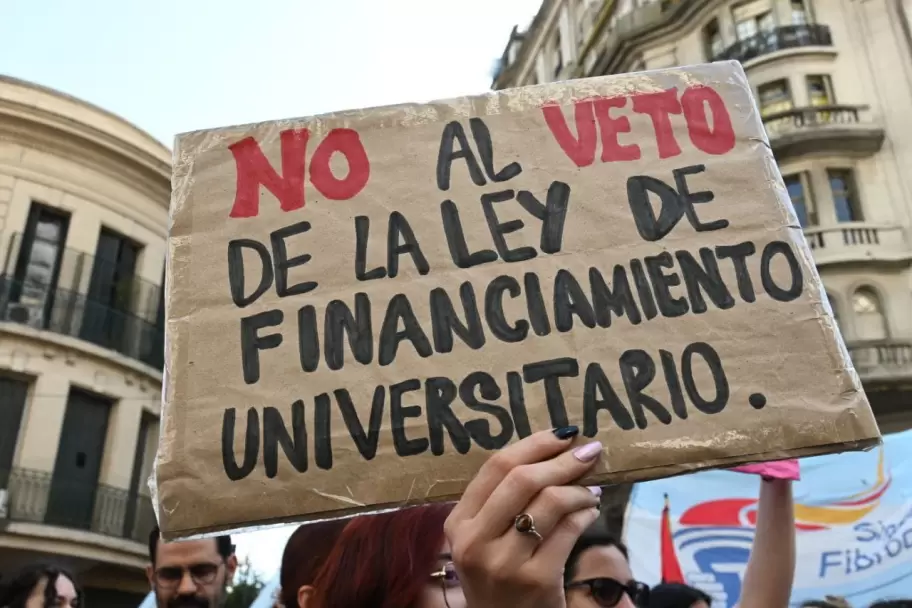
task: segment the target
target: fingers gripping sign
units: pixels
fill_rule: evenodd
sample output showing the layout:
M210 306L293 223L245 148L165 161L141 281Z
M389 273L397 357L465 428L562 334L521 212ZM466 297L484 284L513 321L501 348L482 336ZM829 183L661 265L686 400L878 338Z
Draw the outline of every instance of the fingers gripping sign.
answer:
M565 606L562 581L564 564L577 538L598 516L600 489L572 485L592 468L602 453L602 443L594 442L573 448L571 440L579 434L578 427L564 427L551 431L536 433L498 452L480 470L447 520L445 529L468 604L474 607L498 606L535 607Z

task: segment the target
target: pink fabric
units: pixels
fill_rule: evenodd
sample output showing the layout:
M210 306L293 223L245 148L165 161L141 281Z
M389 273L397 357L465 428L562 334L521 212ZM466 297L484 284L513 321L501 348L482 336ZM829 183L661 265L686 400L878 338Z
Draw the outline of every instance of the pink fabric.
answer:
M735 467L729 470L742 473L758 475L768 478L790 480L795 481L800 480L800 468L798 460L785 460L783 461L770 462L746 465Z

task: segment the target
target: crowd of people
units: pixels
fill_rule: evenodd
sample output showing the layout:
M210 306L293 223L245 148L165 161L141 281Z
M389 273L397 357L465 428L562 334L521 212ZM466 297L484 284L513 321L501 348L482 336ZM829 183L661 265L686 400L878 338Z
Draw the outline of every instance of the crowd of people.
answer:
M300 526L290 538L283 554L277 608L711 608L712 598L699 590L677 582L651 587L635 579L628 562L629 550L599 519L600 488L575 485L598 460L603 450L598 441L575 446L576 426L533 435L498 452L481 468L457 504L433 504L349 519ZM148 576L159 608L220 608L238 566L230 536L200 540L164 542L156 528L150 536ZM795 569L795 534L791 481L765 479L761 486L755 538L744 576L739 606L743 608L787 608ZM25 571L0 591L0 608L85 608L76 578L57 568L35 567ZM831 597L802 605L808 608L852 608L844 599ZM912 599L877 603L869 608L912 608Z

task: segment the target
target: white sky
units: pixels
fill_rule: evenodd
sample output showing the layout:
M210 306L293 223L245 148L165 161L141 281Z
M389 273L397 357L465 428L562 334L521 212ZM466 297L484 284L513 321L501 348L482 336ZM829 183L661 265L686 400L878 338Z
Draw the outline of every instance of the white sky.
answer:
M245 0L0 0L0 73L34 81L95 103L137 124L170 147L175 133L209 127L307 115L351 108L444 98L487 90L492 69L516 23L525 28L539 7L538 0ZM271 574L278 568L288 527L235 537L241 554L249 554L259 570Z

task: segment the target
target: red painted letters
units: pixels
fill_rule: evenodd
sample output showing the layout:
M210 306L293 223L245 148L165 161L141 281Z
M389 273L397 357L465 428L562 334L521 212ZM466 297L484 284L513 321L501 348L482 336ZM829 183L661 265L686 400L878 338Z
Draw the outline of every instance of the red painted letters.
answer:
M659 157L663 159L679 155L681 150L674 136L669 114L682 114L682 107L677 98L677 89L670 89L665 91L634 96L633 107L634 112L649 115L652 121L656 137Z
M685 91L681 100L691 140L696 147L709 154L719 155L724 154L731 150L735 144L735 136L731 119L722 97L713 89L707 86L692 86ZM707 103L712 117L713 127L709 126L705 109Z
M228 146L235 160L237 180L235 201L229 216L233 218L257 217L259 211L260 187L264 187L278 199L281 209L286 212L302 208L305 204L305 177L307 166L306 152L310 133L308 129L289 129L280 134L282 175L272 167L255 138L249 137ZM348 200L358 194L367 184L370 173L370 163L357 131L349 129L334 129L318 144L310 163L310 181L317 190L329 200ZM345 178L339 179L332 173L330 161L336 151L344 156L348 165L348 173Z
M591 165L595 158L596 142L596 131L594 110L592 101L580 101L575 104L574 111L577 135L575 139L565 120L561 107L556 105L545 105L542 109L546 123L560 146L571 160L579 167Z
M614 108L622 108L627 105L628 97L599 98L593 102L596 116L601 134L602 146L601 161L606 162L636 160L640 158L640 148L637 144L621 145L618 140L618 134L623 133L629 133L631 129L630 120L625 116L612 117L609 112Z
M634 95L580 100L574 104L576 137L567 123L561 106L550 104L542 107L545 121L557 142L571 161L579 167L590 166L595 160L597 142L601 142L601 162L631 161L642 158L640 146L634 143L621 144L619 135L632 133L629 117L618 111L628 107L628 98L632 99L632 113L649 116L653 126L659 158L664 159L680 155L682 150L675 136L672 115L683 115L691 142L696 148L705 153L719 155L729 152L735 146L735 135L731 118L722 98L711 86L695 85L687 88L679 98L677 89L648 93L639 93ZM627 135L626 139L631 142L633 135Z

